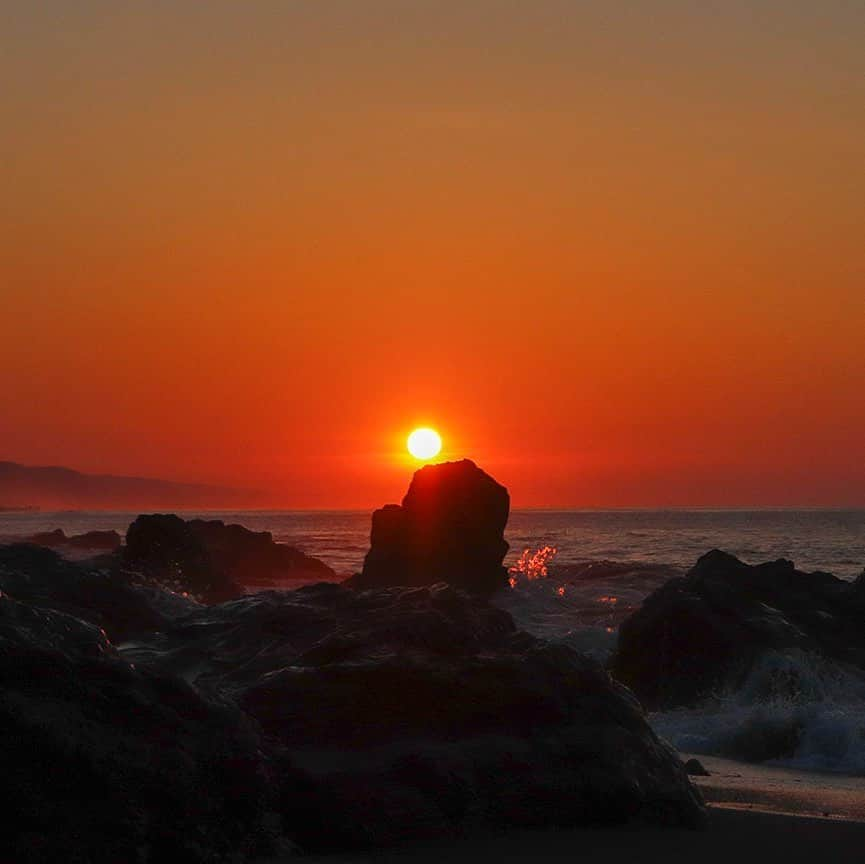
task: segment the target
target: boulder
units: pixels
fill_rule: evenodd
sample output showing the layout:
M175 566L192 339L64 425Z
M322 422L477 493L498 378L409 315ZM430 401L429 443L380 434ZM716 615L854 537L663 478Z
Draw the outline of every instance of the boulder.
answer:
M122 545L122 538L116 531L110 530L102 531L98 530L86 532L82 534L67 536L62 529L53 529L55 530L35 534L23 541L31 544L51 548L69 548L79 550L88 550L109 552L114 551Z
M58 611L31 606L0 595L0 772L3 778L0 803L4 818L0 855L3 861L53 862L186 861L244 860L243 850L277 851L279 836L266 843L272 820L269 802L279 803L267 778L269 769L257 727L234 705L214 697L207 698L181 680L136 669L121 658L99 628ZM291 776L286 763L282 776Z
M125 574L114 569L101 569L86 563L76 563L65 559L52 550L25 544L0 546L0 591L30 605L66 613L105 631L112 640L121 641L164 628L169 620L187 613L198 605L190 600L161 591L152 592L130 583Z
M125 565L174 590L186 592L205 603L221 602L243 595L245 584L305 580L333 580L337 576L330 567L292 547L274 542L270 532L253 532L239 525L226 524L218 520L184 520L175 515L152 514L139 516L130 526L127 532L123 558Z
M230 698L261 725L267 739L303 773L305 785L299 790L294 774L281 790L281 811L291 834L305 850L356 849L442 838L479 826L564 826L644 820L693 826L703 822L703 806L676 754L652 732L636 699L596 664L564 646L548 644L516 629L510 615L443 583L430 586L354 591L332 583L305 587L292 592L264 592L195 611L161 633L123 649L123 656L140 668L182 677L198 688Z
M685 768L689 776L700 776L705 777L710 776L710 772L705 767L697 758L690 758L685 763Z
M503 536L509 513L510 500L507 490L469 460L430 465L416 472L401 505L388 505L373 514L370 546L361 572L347 583L357 589L392 586L412 586L429 585L444 581L478 595L488 595L507 584L507 573L502 563L509 546Z
M646 598L641 607L620 625L618 646L612 662L613 676L629 686L648 709L692 706L711 694L727 689L735 690L744 682L757 661L771 652L789 653L795 651L822 656L865 669L862 588L823 572L798 572L791 561L781 560L751 566L724 552L714 550L701 557L685 577L670 580Z
M94 530L83 534L70 536L67 541L69 546L77 549L107 551L114 551L122 545L122 539L118 532L111 530Z

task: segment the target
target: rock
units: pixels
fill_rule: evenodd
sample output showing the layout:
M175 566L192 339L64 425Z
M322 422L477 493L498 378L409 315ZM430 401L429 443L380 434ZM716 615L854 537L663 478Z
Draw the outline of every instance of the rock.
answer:
M66 545L69 540L62 529L55 529L51 531L37 533L25 539L23 542L39 546L52 548Z
M429 585L444 581L478 595L488 595L507 584L507 573L502 563L508 547L503 535L509 512L510 500L507 490L469 460L425 466L416 472L401 505L388 505L373 514L370 547L364 562L363 570L347 583L358 589L403 585L408 586Z
M68 561L52 550L24 544L0 546L0 590L20 601L31 605L63 612L90 623L105 631L113 641L121 641L164 628L173 619L194 609L197 604L176 595L168 595L164 592L152 593L130 584L122 572L93 568L88 564Z
M261 724L266 736L304 774L303 788L283 786L281 810L292 835L305 850L320 851L428 841L479 826L562 826L643 819L687 825L702 823L703 806L676 754L652 733L636 700L596 664L564 646L546 644L516 629L510 615L447 585L355 591L330 583L284 592L264 592L200 610L121 652L138 667L179 676L208 692L221 692Z
M710 776L710 773L697 758L690 758L685 763L685 769L690 776Z
M205 697L184 682L136 669L120 657L100 629L63 613L30 606L0 595L0 769L3 779L0 801L5 823L0 840L0 860L37 862L76 861L103 864L120 861L183 860L197 863L221 860L259 842L271 795L261 737L254 724L229 702Z
M118 532L111 530L101 531L97 530L78 535L73 535L68 538L68 545L73 548L91 550L114 551L122 545L122 539Z
M83 550L106 551L114 551L122 545L122 539L118 533L112 530L100 531L92 531L77 535L67 536L61 528L53 531L38 533L28 538L23 542L50 548L69 548Z
M227 525L221 521L184 520L175 515L140 515L128 528L123 556L125 565L175 590L185 591L206 603L220 602L242 596L245 584L291 580L332 580L336 578L334 571L322 562L286 545L275 543L269 532L254 532L238 525Z
M796 570L792 562L782 560L751 566L715 549L700 558L684 578L672 579L647 597L640 608L621 624L618 645L612 664L613 676L630 687L648 709L690 706L721 689L738 689L758 660L770 652L815 654L865 669L865 632L862 627L862 588L822 572L806 573Z

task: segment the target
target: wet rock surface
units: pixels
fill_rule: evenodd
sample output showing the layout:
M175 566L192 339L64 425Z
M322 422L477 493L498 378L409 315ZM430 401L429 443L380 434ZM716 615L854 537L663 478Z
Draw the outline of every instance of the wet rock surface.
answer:
M390 504L373 513L370 549L366 556L362 572L351 579L349 584L356 588L373 588L397 585L428 585L444 581L478 595L488 595L507 584L507 573L502 563L509 546L503 536L509 513L510 499L507 490L468 459L457 462L428 465L416 472L401 505Z
M621 624L618 645L612 664L613 675L632 689L648 709L689 706L722 689L734 689L744 681L756 662L770 652L812 654L865 669L865 639L862 577L852 584L823 572L806 573L795 569L793 562L781 560L751 566L724 552L714 550L701 557L685 577L672 579L647 597L640 608Z
M85 563L74 563L63 558L54 551L26 544L0 546L0 591L30 605L66 613L105 631L111 639L119 641L159 630L165 626L168 619L180 609L184 613L197 605L179 595L134 586L126 575Z
M323 583L286 593L264 592L224 604L199 609L154 638L121 645L121 653L137 665L181 677L197 687L225 694L260 724L268 740L306 773L306 817L293 821L295 838L304 848L356 848L427 839L478 824L565 825L645 819L689 825L699 824L703 809L676 755L650 731L638 703L597 665L564 646L552 646L517 630L510 616L447 585L358 591Z
M48 862L71 836L82 861L162 860L173 843L192 861L219 860L295 843L309 851L368 848L454 836L475 826L613 823L637 819L696 826L703 818L702 805L676 755L652 733L635 699L597 665L565 647L551 645L517 630L508 614L447 585L356 591L332 583L287 592L269 591L206 607L147 588L128 589L156 615L154 629L128 626L119 603L67 614L43 586L91 578L84 567L32 546L1 549L3 590L17 590L29 602L0 597L0 709L8 722L0 739L7 796L16 829L3 838L7 850ZM109 632L133 634L115 644L83 615L103 622Z
M197 862L220 860L237 850L262 845L267 829L267 766L256 725L232 704L202 694L180 680L134 668L119 656L100 629L63 613L18 602L5 595L0 598L0 769L3 779L0 801L5 819L0 845L1 860L39 862L73 861L96 862L182 860Z

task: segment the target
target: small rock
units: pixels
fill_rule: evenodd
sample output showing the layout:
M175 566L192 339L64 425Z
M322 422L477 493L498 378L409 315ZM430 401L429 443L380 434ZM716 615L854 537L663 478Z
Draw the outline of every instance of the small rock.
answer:
M710 773L697 758L691 758L685 762L685 768L688 774L692 776L710 776Z

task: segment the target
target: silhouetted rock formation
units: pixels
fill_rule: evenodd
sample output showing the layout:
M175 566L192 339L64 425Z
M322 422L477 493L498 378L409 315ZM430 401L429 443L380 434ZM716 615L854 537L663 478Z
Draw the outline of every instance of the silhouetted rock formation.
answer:
M480 595L490 594L507 583L507 573L502 563L508 547L503 535L509 513L510 500L507 490L468 459L457 462L426 466L416 472L401 505L388 505L373 514L370 547L365 559L362 573L352 577L348 584L355 588L428 585L443 581Z
M88 550L99 551L114 551L122 545L122 538L116 531L110 530L101 531L97 530L77 535L67 536L62 529L56 529L52 531L38 533L27 538L24 542L49 548Z
M98 864L140 861L210 862L251 849L274 853L279 845L269 841L267 764L257 727L232 704L205 697L181 680L136 669L120 657L100 629L63 613L27 605L0 595L0 772L3 778L0 799L5 824L0 839L0 860L35 862L77 861ZM282 767L286 782L292 776L290 766Z
M310 778L301 819L296 798L292 799L294 837L306 848L352 848L439 837L474 824L561 825L624 821L638 816L690 826L702 820L702 807L677 756L652 733L636 700L596 664L564 646L550 645L516 630L510 615L444 584L417 588L393 588L356 592L334 584L319 584L288 593L266 592L193 612L163 633L129 647L123 654L137 665L178 675L199 686L228 695L261 724L265 732Z
M121 574L67 561L52 550L24 544L0 546L0 590L27 604L66 613L104 630L112 640L120 641L163 628L167 622L170 610L181 603L186 611L197 605L178 596L136 588Z
M129 584L129 574L66 561L50 550L21 545L0 548L0 763L7 828L0 839L0 860L59 861L70 847L82 861L170 860L238 860L295 841L308 851L366 848L438 838L478 825L571 825L642 818L693 826L703 819L702 804L677 756L652 733L636 700L597 665L564 646L548 644L516 630L510 615L447 585L355 591L326 582L290 592L266 591L207 608L156 587Z
M865 631L862 624L865 611L865 591L859 581L852 584L822 572L806 573L796 570L792 562L781 560L750 566L721 551L714 550L701 557L684 578L672 579L645 599L640 609L622 623L612 669L616 678L631 687L647 708L687 706L722 688L741 685L758 659L772 650L788 654L792 649L824 656L865 669Z
M244 583L273 583L288 580L334 580L336 573L320 560L307 556L295 548L274 542L270 533L251 531L239 525L227 525L221 521L184 520L175 515L140 515L127 530L124 560L126 566L195 596L205 602L219 602L241 596Z

